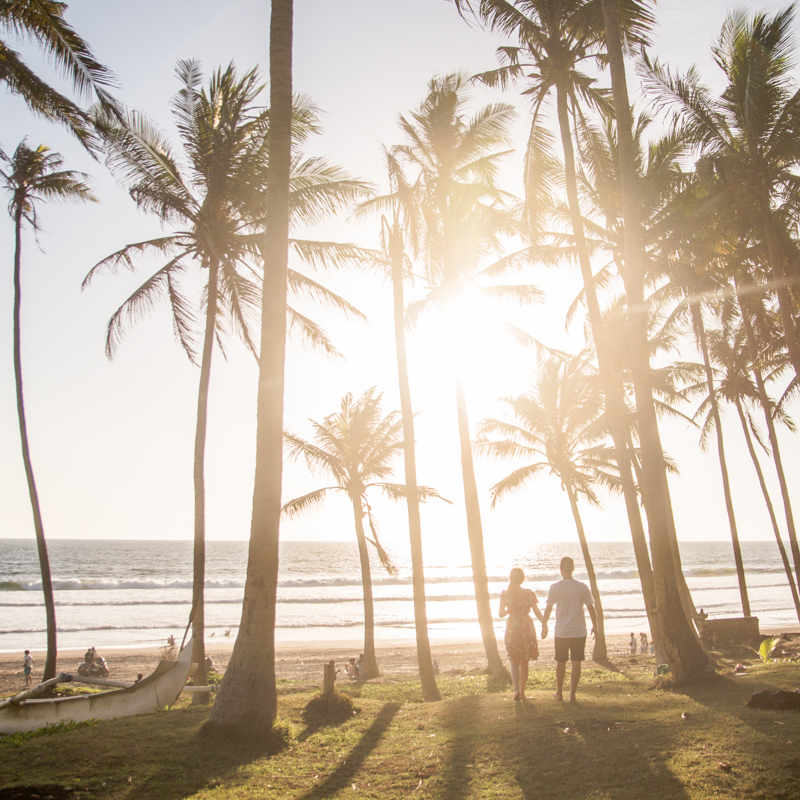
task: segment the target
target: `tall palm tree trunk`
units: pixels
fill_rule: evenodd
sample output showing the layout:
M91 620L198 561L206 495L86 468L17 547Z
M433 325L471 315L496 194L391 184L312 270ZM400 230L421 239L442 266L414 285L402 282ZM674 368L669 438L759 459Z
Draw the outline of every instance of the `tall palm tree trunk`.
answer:
M666 497L669 490L665 477L665 467L652 394L643 283L646 258L642 241L641 206L639 198L632 116L629 104L617 0L601 0L618 133L618 153L625 235L625 269L623 274L628 300L631 356L644 478L642 488L650 538L650 546L663 649L671 671L679 681L696 679L707 671L709 662L683 610L677 583L675 562L670 541L669 508Z
M417 481L414 424L408 368L405 332L405 316L402 277L403 249L399 231L394 227L390 233L390 255L392 270L394 328L404 446L404 467L408 509L416 640L419 670L424 701L436 701L441 699L434 673L428 632L419 497L417 491Z
M193 646L193 662L196 666L193 684L200 686L207 686L207 670L205 656L204 599L205 577L205 471L205 447L207 432L208 404L211 366L215 334L218 297L218 263L215 259L209 265L208 298L198 397L194 460L194 483L195 505L193 564L192 642ZM210 694L203 692L194 692L192 700L193 704L209 704Z
M676 568L676 575L678 583L678 589L684 611L688 619L697 623L699 614L693 600L682 570L681 558L677 540L677 536L674 526L674 517L668 491L665 490L669 503L670 511L667 518L670 523L670 541L674 563ZM632 436L629 428L627 435L627 444L628 450L631 455L630 459L637 482L641 486L643 478L642 468L635 454ZM656 655L659 660L663 655L660 649L660 644L656 641ZM666 473L663 481L667 481Z
M772 222L769 199L764 199L762 203L762 222L761 226L767 247L769 266L778 301L778 308L784 332L788 354L796 375L800 376L800 344L792 312L793 304L789 289L780 246L776 239Z
M16 395L22 453L30 499L39 558L46 617L47 637L47 652L43 676L43 682L56 676L57 646L57 631L54 596L48 551L28 442L23 390L23 382L21 358L21 245L22 209L20 205L15 212L14 298L13 315L14 338L13 342Z
M785 570L798 617L800 621L800 598L790 562L781 536L776 516L763 473L757 455L744 411L740 402L736 399L735 404L744 434L748 450L756 472L761 490L766 504L773 530Z
M641 582L651 634L660 648L661 628L652 567L638 502L638 495L633 476L624 423L625 411L611 368L606 337L586 243L578 195L574 147L569 122L566 87L557 84L557 113L564 158L567 199L585 293L586 302L595 343L599 373L606 405L609 428L614 446L638 570Z
M364 656L362 668L362 677L368 679L380 676L380 672L377 662L375 650L374 625L374 604L369 556L363 522L364 512L360 497L352 497L352 502L358 546L363 590L365 636L364 641Z
M592 654L592 659L597 662L607 661L608 656L604 628L604 618L601 599L594 568L577 502L574 488L570 482L566 481L564 483L577 531L589 579L590 587L596 612L595 639Z
M739 291L739 284L737 280L736 286L743 324L745 329L749 355L758 390L760 403L764 411L770 443L772 448L772 455L779 481L787 523L787 527L796 573L800 581L800 549L794 521L792 507L779 447L778 439L772 416L771 405L760 369L757 366L758 349L752 324Z
M729 522L741 599L744 616L749 617L751 613L748 596L743 561L734 511L723 438L723 433L714 384L713 372L708 351L707 340L702 314L696 303L691 303L690 308L694 325L698 338L702 355L717 440L717 447L726 506Z
M479 626L491 674L495 680L506 680L510 679L499 653L494 630L486 565L480 506L475 476L466 398L462 382L458 377L456 384L457 415L469 544Z
M275 618L277 598L283 445L283 415L289 219L289 182L291 162L293 0L272 0L270 36L270 91L269 170L266 203L266 229L261 250L264 267L262 291L262 322L259 365L255 477L248 563L241 622L229 665L209 717L209 725L221 731L232 729L241 734L263 736L268 734L277 715L277 688L275 670Z

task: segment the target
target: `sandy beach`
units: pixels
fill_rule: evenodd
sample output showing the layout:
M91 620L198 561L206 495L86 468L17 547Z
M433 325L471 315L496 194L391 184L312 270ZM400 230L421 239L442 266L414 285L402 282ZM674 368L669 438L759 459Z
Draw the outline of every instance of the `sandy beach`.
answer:
M298 642L276 646L276 670L278 679L306 682L310 685L322 685L323 664L334 658L340 671L339 679L344 680L344 665L350 657L358 656L351 643L341 644L330 641ZM433 656L442 674L456 674L484 669L487 663L481 640L449 641L431 643ZM108 662L111 679L126 681L136 679L139 674L146 675L154 669L161 657L160 647L137 649L110 649L99 652ZM418 670L415 644L403 639L392 642L379 642L376 649L379 666L385 678L415 676ZM23 655L0 654L0 696L5 696L25 690L22 665ZM223 673L227 666L233 646L231 641L207 643L207 652L213 659L218 670ZM531 669L552 669L554 664L552 637L540 642L540 659L531 663ZM83 657L83 652L59 651L58 670L75 673ZM627 637L609 634L607 641L610 656L630 658ZM31 651L35 661L33 673L34 684L40 681L46 653L42 651ZM504 644L499 640L501 654L505 660ZM592 643L587 643L588 656ZM648 655L643 660L654 658Z
M276 671L278 679L291 680L313 687L322 684L323 666L332 659L336 660L340 680L345 680L344 666L348 659L358 655L358 647L353 642L339 643L329 640L282 643L276 646ZM442 675L484 670L487 664L482 642L478 639L464 640L431 641L432 653ZM162 657L161 647L108 649L99 653L107 660L110 671L109 679L132 681L151 672ZM377 657L383 680L410 678L418 674L416 645L408 639L376 643ZM614 632L606 635L609 659L624 670L630 667L641 669L654 665L654 656L637 654L632 656L629 650L629 636ZM16 656L0 653L0 698L24 690L23 653ZM235 642L232 638L223 641L215 640L206 643L207 654L211 656L219 672L224 674ZM531 669L554 669L552 633L549 638L540 642L540 659L530 664ZM58 671L74 673L83 658L83 651L61 650L58 657ZM33 650L35 662L33 673L34 685L41 679L46 652ZM784 630L765 627L760 630L763 635L780 635ZM792 634L792 649L800 647L800 632ZM743 647L742 658L756 656L755 652ZM501 656L507 661L502 639L498 639ZM587 643L587 660L591 653L591 639Z

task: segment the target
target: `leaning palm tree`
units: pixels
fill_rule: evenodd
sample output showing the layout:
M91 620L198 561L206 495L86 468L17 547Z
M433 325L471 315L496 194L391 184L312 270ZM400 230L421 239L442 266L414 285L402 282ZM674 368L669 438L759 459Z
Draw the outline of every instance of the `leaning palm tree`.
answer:
M365 631L363 677L370 678L380 674L375 653L373 595L368 543L374 547L381 561L390 573L396 570L378 538L378 528L366 495L369 489L378 489L394 500L405 498L408 491L415 491L419 499L439 496L432 488L421 486L408 490L406 485L385 482L393 470L393 461L404 452L402 415L396 410L381 418L381 395L374 386L358 398L349 393L342 399L340 411L327 417L321 422L313 422L314 443L289 432L285 434L288 456L293 459L303 457L312 472L330 476L335 483L286 502L282 511L289 519L321 505L329 491L345 493L352 504L360 561L364 601ZM366 534L363 521L366 516L372 538Z
M526 487L533 478L544 472L556 475L567 495L581 547L597 612L596 637L592 657L596 661L607 660L607 654L601 598L578 504L579 495L592 505L601 506L594 488L599 483L618 492L619 484L612 449L607 446L602 394L595 376L584 358L548 354L542 358L534 381L524 395L501 400L509 419L484 419L478 425L475 452L503 461L526 462L491 487L492 507L505 497Z
M63 72L77 93L84 98L95 97L108 110L115 109L115 102L108 90L116 84L112 73L96 60L89 46L64 18L68 4L54 0L0 0L0 80L12 94L18 94L34 113L61 123L71 130L85 146L91 147L93 135L89 117L77 104L48 84L27 65L20 54L7 45L9 36L22 40L32 40Z
M412 323L423 310L434 308L445 313L468 296L491 300L502 298L525 303L539 298L539 290L529 285L496 285L496 279L511 270L518 269L530 258L527 250L505 256L502 249L503 237L519 233L515 199L497 186L498 161L505 155L513 109L507 104L487 105L471 116L466 115L467 87L462 75L452 75L431 80L427 97L416 111L399 119L405 142L392 150L409 183L418 183L416 216L422 221L421 250L424 254L423 269L429 288L424 297L409 306L409 318ZM488 586L480 505L474 470L467 400L462 375L456 377L456 408L468 536L479 625L490 671L497 680L509 678L497 648ZM464 331L452 330L454 337L462 336ZM528 339L520 330L514 331L519 338Z
M139 207L181 227L172 234L126 246L100 262L86 275L85 288L100 270L135 269L138 257L152 255L168 259L113 315L107 328L106 353L113 358L127 327L163 299L169 303L177 337L191 360L200 366L194 469L195 515L194 537L193 634L198 683L204 683L205 455L209 383L215 341L231 330L238 333L251 353L259 350L251 329L259 313L258 271L265 220L263 203L268 165L269 112L255 104L262 89L255 69L238 78L234 65L214 72L207 89L201 89L202 75L196 61L181 61L176 69L183 86L173 100L173 109L188 165L183 169L166 140L143 115L129 111L122 120L106 114L97 121L107 143L111 169L130 185L130 192ZM365 187L320 158L303 160L296 152L292 162L292 216L297 222L311 223L360 196ZM314 264L332 257L337 264L352 257L354 248L296 239L295 249ZM354 316L361 316L356 309L306 276L292 270L288 280L297 292L306 292ZM337 351L319 327L290 307L290 321L307 338L331 354ZM181 282L192 265L208 278L202 297L193 304ZM315 129L314 110L305 104L295 111L295 139L302 139ZM205 317L201 345L194 336L198 320Z
M62 169L63 160L59 154L52 152L44 145L32 150L22 141L10 158L0 153L7 168L0 171L4 186L11 194L8 209L15 226L13 332L14 363L17 405L22 453L30 498L41 571L47 627L47 653L43 680L49 680L56 675L57 636L54 595L46 540L28 440L23 391L23 380L21 356L21 325L20 318L22 294L21 272L23 223L27 223L35 232L39 229L35 203L44 200L95 200L86 182L87 176L83 173Z

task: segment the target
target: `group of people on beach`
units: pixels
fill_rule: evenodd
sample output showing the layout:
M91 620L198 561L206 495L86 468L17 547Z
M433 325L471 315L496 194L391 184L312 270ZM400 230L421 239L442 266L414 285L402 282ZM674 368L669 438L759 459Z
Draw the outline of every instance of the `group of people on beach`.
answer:
M649 653L653 654L655 649L655 643L653 642L648 643L648 635L643 631L639 636L639 645L641 654L646 655L649 647ZM637 643L635 634L632 631L630 642L630 654L635 655L637 651Z
M515 701L524 702L530 660L538 660L539 652L535 629L530 614L531 610L542 625L542 640L548 636L548 622L554 607L556 620L554 638L556 669L556 690L553 696L557 700L562 701L567 661L571 662L569 701L574 703L581 675L582 663L585 659L585 647L587 636L584 606L592 621L591 635L594 636L597 621L593 598L589 586L572 578L575 566L572 557L563 557L560 563L561 580L550 586L544 612L540 610L535 592L521 587L525 577L522 568L511 569L508 588L501 592L499 612L500 617L508 616L504 639L510 664Z

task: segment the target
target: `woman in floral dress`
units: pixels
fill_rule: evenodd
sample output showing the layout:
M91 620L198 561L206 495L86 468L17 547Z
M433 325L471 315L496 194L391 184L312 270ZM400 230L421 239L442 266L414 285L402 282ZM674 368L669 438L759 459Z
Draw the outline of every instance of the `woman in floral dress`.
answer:
M531 610L542 623L542 616L535 593L531 590L521 588L525 578L522 568L513 568L510 574L509 587L501 592L499 614L501 618L508 615L505 634L505 643L510 663L515 702L524 700L530 660L538 660L538 644L533 622L530 616Z

